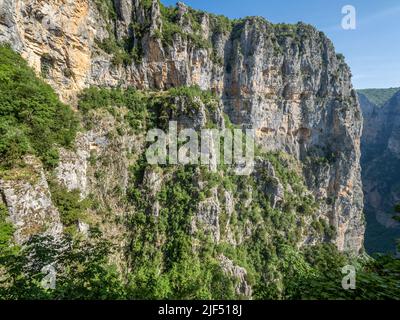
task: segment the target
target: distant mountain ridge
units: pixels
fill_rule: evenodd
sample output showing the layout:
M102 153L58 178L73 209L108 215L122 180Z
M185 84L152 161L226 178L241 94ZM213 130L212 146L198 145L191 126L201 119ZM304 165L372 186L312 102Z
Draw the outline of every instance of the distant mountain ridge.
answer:
M394 95L395 94L400 91L400 87L394 87L390 88L383 88L385 89L377 88L363 89L357 90L358 93L363 95L372 103L378 107L382 107L386 104L385 103L389 101Z

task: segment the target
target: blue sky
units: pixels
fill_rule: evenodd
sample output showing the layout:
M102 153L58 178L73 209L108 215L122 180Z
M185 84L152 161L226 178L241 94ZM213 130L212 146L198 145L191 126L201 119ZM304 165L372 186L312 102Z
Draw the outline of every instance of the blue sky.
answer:
M300 1L292 0L187 0L183 2L191 7L218 14L223 14L231 18L259 15L274 23L282 22L289 23L295 23L301 21L312 24L326 33L333 42L337 51L344 54L353 74L353 84L357 89L366 88L377 88L400 87L400 0L304 0ZM341 28L341 22L343 15L341 11L344 5L351 5L356 8L356 30L345 30ZM175 5L176 0L160 0L164 5Z

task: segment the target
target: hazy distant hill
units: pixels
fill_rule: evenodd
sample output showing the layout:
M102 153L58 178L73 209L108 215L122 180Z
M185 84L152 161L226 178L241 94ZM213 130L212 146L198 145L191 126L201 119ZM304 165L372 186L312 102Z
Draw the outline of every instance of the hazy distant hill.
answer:
M379 107L382 107L394 94L400 90L400 88L388 88L386 89L365 89L357 90L359 94L360 93L365 95L369 101Z

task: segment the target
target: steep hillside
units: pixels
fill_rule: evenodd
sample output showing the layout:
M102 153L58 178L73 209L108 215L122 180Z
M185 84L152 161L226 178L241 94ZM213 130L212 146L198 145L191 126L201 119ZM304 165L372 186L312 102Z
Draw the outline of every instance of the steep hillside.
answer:
M398 124L400 112L400 94L397 90L382 106L378 106L369 100L363 92L359 94L359 98L365 120L361 145L362 153L361 161L363 172L363 184L365 199L365 207L367 218L366 247L369 252L379 252L394 251L396 246L396 240L400 235L400 224L393 219L395 212L395 205L400 202L399 185L400 178L398 169L400 164L399 143L400 140Z
M322 33L307 25L274 25L260 18L248 18L236 21L196 11L181 4L174 8L167 8L154 1L117 1L114 6L108 1L84 1L66 2L60 11L58 2L23 1L5 1L0 40L7 40L60 92L62 99L73 102L79 90L92 85L114 87L135 87L139 89L162 89L197 84L202 90L210 90L220 97L224 109L233 123L255 128L259 144L267 151L285 151L307 164L304 169L308 185L321 201L326 203L320 213L339 231L336 240L339 248L358 251L362 246L362 195L359 162L359 140L362 120L355 93L351 87L349 70L340 55L336 55L332 44ZM305 161L308 159L326 159L326 161Z
M323 33L304 23L274 25L259 17L234 20L194 10L182 4L167 9L157 1L122 0L30 1L6 0L0 10L0 40L11 45L0 49L20 63L5 62L8 72L0 75L7 85L1 93L5 96L23 69L34 83L31 94L0 101L0 111L5 124L24 133L11 155L7 153L1 166L0 185L2 221L6 251L1 253L10 285L1 292L8 297L81 298L247 298L292 298L323 297L321 284L329 282L333 287L330 297L353 297L363 292L341 292L341 268L363 253L364 224L360 164L360 142L362 118L356 92L352 88L350 71L342 55L337 55L331 42ZM256 144L253 171L248 175L238 175L239 164L232 166L212 160L208 166L178 165L169 163L150 164L146 159L146 133L155 128L169 130L169 120L177 121L178 129L254 129ZM55 266L60 283L54 291L41 291L39 267ZM49 114L41 114L43 101L36 98L49 89L40 78L51 85L64 103L50 101ZM25 259L37 257L51 249L44 259L30 265ZM377 286L385 297L393 296L392 287ZM36 120L44 130L44 137L36 138ZM35 70L38 78L32 79L33 74L13 49ZM15 110L2 101L13 101L24 108ZM56 118L62 124L56 129L50 120ZM6 130L0 133L5 140L12 131ZM52 114L59 109L60 116Z

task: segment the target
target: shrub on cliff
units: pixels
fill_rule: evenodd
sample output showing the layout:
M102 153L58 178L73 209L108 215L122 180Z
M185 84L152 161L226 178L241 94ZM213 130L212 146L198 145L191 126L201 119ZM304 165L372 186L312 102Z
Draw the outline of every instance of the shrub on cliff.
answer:
M46 165L51 166L55 165L58 157L57 146L70 146L74 139L77 128L77 121L73 112L70 107L60 102L54 90L47 84L36 76L33 71L22 58L9 47L4 45L0 45L0 165L4 167L11 167L16 165L24 154L31 152L40 157Z

